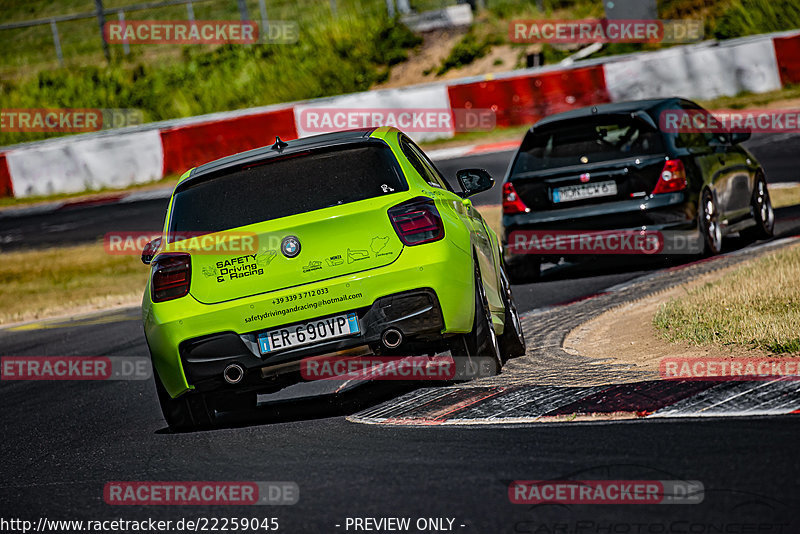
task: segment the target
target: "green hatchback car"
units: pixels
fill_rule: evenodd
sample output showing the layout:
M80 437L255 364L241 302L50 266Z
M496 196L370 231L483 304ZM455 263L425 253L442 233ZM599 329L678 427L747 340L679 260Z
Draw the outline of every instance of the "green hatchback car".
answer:
M144 330L152 358L156 387L164 416L171 429L188 429L213 424L221 413L256 407L258 394L273 392L303 380L300 371L301 360L326 355L375 356L428 356L448 351L459 361L491 357L497 371L508 358L525 354L524 338L504 267L499 241L467 197L491 188L494 182L484 169L467 169L456 173L462 192L454 191L426 155L402 131L386 127L333 133L284 142L223 158L184 173L171 196L162 237L146 245L141 259L152 267L142 304Z

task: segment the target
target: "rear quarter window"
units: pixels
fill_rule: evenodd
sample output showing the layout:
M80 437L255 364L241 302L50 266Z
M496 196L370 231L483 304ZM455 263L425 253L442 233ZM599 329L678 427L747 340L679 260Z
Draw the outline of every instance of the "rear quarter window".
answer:
M215 232L381 196L408 190L408 185L392 152L385 144L376 142L365 145L335 148L279 157L245 168L237 168L196 183L189 183L174 195L170 232Z

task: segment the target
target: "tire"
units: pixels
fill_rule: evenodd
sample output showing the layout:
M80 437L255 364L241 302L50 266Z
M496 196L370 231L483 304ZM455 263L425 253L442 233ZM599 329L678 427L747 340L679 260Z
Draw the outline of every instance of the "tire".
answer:
M753 212L753 217L756 223L755 227L749 227L741 232L741 236L747 240L756 241L773 237L775 217L765 178L761 173L757 177L751 200L751 205Z
M504 332L499 338L500 357L503 363L512 358L524 355L526 351L523 331L516 306L513 299L510 282L504 268L501 268L501 288L505 310Z
M177 398L172 398L164 387L157 373L153 367L155 385L163 416L172 432L181 432L194 430L212 426L214 420L213 413L207 405L206 398L200 393L190 391Z
M501 358L498 338L495 332L491 319L491 314L479 270L476 260L475 265L475 311L471 333L455 336L450 345L451 353L456 364L457 375L461 377L468 364L473 364L476 370L478 364L475 358L491 358L494 366L494 374L498 374L503 363Z
M541 260L537 258L518 258L514 261L506 264L506 270L510 282L516 285L533 283L539 280L541 272Z
M698 212L698 224L701 234L703 256L712 256L717 254L721 251L722 245L722 233L719 221L719 212L712 194L710 190L706 189L702 193L701 200Z

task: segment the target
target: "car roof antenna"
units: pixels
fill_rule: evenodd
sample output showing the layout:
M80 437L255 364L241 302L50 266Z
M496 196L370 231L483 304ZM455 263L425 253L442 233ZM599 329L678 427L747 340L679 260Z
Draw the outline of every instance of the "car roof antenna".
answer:
M276 136L276 141L271 147L272 150L276 150L280 152L289 144L281 140L279 136Z

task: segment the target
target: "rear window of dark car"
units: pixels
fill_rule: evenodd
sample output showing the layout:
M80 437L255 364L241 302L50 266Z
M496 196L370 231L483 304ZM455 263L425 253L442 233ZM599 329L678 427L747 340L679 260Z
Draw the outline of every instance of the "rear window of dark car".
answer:
M392 151L383 143L321 150L282 157L245 168L238 168L226 174L216 176L178 190L174 197L170 232L214 232L358 201L409 189Z
M652 155L664 151L662 136L659 131L641 120L612 117L606 118L550 125L527 134L521 146L513 167L512 173L517 174L551 168L627 158L639 155Z

